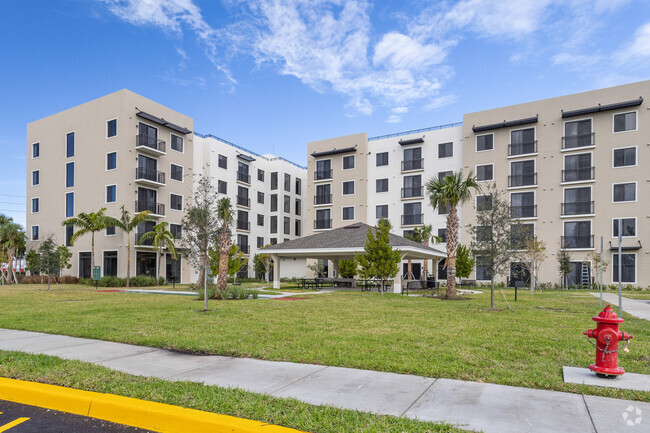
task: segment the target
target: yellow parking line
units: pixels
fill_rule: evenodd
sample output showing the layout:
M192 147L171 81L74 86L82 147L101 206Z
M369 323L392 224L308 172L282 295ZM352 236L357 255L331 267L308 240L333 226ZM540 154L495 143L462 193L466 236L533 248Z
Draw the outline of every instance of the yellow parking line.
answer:
M9 423L2 426L0 426L0 433L4 432L26 421L30 419L31 418L19 418Z

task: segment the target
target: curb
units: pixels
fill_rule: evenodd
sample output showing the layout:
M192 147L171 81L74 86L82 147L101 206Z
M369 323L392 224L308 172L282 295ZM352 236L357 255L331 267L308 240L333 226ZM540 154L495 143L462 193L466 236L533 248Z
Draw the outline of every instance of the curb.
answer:
M107 421L164 433L218 433L222 432L237 433L303 433L298 430L250 420L164 404L115 395L86 391L51 385L4 378L0 378L0 399L100 419Z

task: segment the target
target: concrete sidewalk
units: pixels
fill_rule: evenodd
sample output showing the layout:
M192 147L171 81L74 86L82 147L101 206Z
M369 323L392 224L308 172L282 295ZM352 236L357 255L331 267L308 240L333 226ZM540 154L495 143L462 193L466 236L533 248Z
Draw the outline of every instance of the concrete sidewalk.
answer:
M622 300L622 309L627 313L639 318L646 320L650 320L650 302L646 302L623 297ZM611 293L603 293L603 307L608 304L612 307L618 315L618 308L619 302L618 293L615 294ZM598 292L589 292L592 295L599 298L601 293Z
M0 330L0 350L52 355L67 359L86 361L131 374L171 380L184 380L225 387L233 387L279 397L291 397L308 403L425 420L451 423L463 428L491 433L558 432L592 433L645 432L650 431L650 403L621 400L568 393L446 379L439 379L355 369L217 356L196 356L176 353L161 349L25 331Z

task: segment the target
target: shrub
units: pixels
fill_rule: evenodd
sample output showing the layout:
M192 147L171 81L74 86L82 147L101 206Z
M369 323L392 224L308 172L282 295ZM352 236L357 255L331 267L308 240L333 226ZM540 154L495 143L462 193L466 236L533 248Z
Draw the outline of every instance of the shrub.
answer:
M140 275L135 277L131 278L130 282L130 286L135 287L143 287L156 286L158 282L156 278L156 277Z
M30 276L18 276L18 283L21 284L39 284L43 281L46 282L48 277L44 276L36 275L32 275Z
M167 280L163 277L160 277L158 280L158 284L159 286L163 286L167 284L166 281Z
M254 289L249 289L238 286L228 286L223 292L216 292L216 285L208 285L208 298L220 300L239 300L251 298L257 299L259 295L259 291ZM204 300L204 292L202 288L197 291L198 300Z
M58 279L60 284L79 284L80 281L78 277L67 275L63 275L65 276L60 276Z

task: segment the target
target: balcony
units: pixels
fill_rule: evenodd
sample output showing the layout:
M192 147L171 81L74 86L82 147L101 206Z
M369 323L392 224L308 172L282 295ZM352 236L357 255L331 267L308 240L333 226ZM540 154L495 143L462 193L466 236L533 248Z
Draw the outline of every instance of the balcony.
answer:
M587 215L594 214L594 201L588 201L586 202L570 202L561 204L561 216L578 215Z
M562 170L562 182L572 182L589 181L595 179L595 167L586 167L584 168L570 169L566 170Z
M420 170L424 168L423 165L424 160L422 157L421 159L407 160L402 161L401 168L401 172L415 170Z
M332 176L333 170L329 169L330 170L320 170L315 172L314 175L314 179L315 181L326 180L332 179Z
M249 174L237 171L237 181L248 184L250 185L251 181L251 177Z
M514 175L510 175L508 178L508 187L537 186L537 173L530 173L532 174Z
M331 204L332 202L332 195L330 194L322 194L314 196L314 204L316 205Z
M146 135L136 135L136 150L139 150L158 155L166 154L166 144L164 140L156 139L158 138Z
M236 223L236 229L239 230L246 231L250 231L250 222L245 220L237 220Z
M593 248L594 239L594 235L590 235L586 236L561 236L561 248L566 249L589 249Z
M136 182L139 183L154 186L165 186L165 173L157 170L139 167L136 170Z
M531 154L537 153L537 140L530 142L516 143L512 143L508 145L508 156L515 156Z
M533 218L537 217L537 205L526 205L522 206L510 206L511 214L511 218Z
M314 221L314 230L331 229L332 227L332 219L327 220L323 219L318 219Z
M418 225L423 224L423 214L410 214L412 215L406 214L408 215L402 215L401 220L401 224L402 226L413 225Z
M562 137L562 150L567 150L585 147L595 146L595 136L594 132L589 134L576 135L566 136Z
M140 244L140 240L145 233L146 232L136 232L135 240L135 244L136 246L145 247L153 247L153 238L150 238L146 240Z
M236 198L236 204L239 206L250 208L250 198L242 196L237 195Z
M423 187L421 186L419 187L410 187L402 188L401 191L401 197L404 198L414 198L419 197L417 198L423 197Z
M242 253L247 254L251 253L250 252L250 246L246 244L237 244L238 248L240 249Z
M136 212L149 211L152 216L165 216L165 205L161 203L151 202L153 201L136 200L135 202Z

